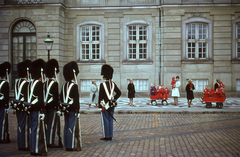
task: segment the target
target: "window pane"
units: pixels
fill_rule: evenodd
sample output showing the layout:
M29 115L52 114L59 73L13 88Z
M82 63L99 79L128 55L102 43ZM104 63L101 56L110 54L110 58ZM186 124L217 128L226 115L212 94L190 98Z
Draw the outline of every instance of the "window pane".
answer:
M239 91L240 91L240 80L238 78L236 81L236 90Z
M189 24L187 28L188 29L187 32L188 39L195 39L195 24Z
M99 41L100 37L100 27L98 26L92 26L92 41Z
M205 59L206 57L206 43L204 42L199 42L198 46L199 48L199 58L201 59Z
M240 23L238 23L237 26L237 39L240 39Z
M100 44L92 44L92 59L99 59L100 53L99 55L100 49Z
M82 59L89 59L89 45L87 44L82 44Z
M206 39L207 37L207 29L206 24L198 24L199 32L199 39Z
M131 44L130 42L129 47L129 59L136 59L136 44Z
M80 81L81 85L80 83L81 92L90 92L90 87L92 83L92 80L82 80ZM96 84L98 86L98 90L101 82L101 80L96 80L95 78Z
M26 36L26 51L25 56L26 54L26 59L33 60L37 59L36 58L36 36Z
M147 27L143 25L140 25L139 28L139 40L146 40L147 38Z
M138 80L133 79L133 83L135 88L135 91L148 91L148 80L143 80L145 79L141 80L142 79ZM128 84L130 81L131 80L128 80Z
M13 64L18 64L18 63L23 61L23 36L18 36L20 37L14 37L13 40Z
M188 43L188 48L187 46L188 54L188 58L190 59L194 59L195 57L195 43Z
M146 59L147 57L147 44L139 44L139 59Z
M130 25L129 28L129 40L136 40L136 25Z
M89 26L83 26L81 27L82 29L82 41L89 41Z
M237 42L237 58L240 58L240 42Z

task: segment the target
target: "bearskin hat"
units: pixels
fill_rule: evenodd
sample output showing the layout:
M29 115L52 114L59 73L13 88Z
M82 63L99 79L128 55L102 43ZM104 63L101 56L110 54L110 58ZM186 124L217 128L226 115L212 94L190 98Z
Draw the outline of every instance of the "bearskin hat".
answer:
M1 64L0 65L0 77L6 76L6 71L8 68L8 75L10 73L11 69L11 64L9 62L5 62Z
M45 70L46 77L51 78L55 75L55 67L56 69L56 73L59 73L59 65L57 60L56 59L52 59L50 60L46 63Z
M110 65L106 64L104 64L101 69L101 76L102 74L104 78L108 79L112 79L114 70L113 69Z
M18 63L17 67L18 75L20 78L23 78L27 76L27 68L29 68L29 74L30 72L31 61L29 60L25 60L25 61Z
M76 76L78 75L79 71L77 63L74 61L71 62L67 63L63 68L63 74L66 81L72 81L70 80L74 79L74 75L73 68L75 71Z
M30 71L33 79L37 79L41 78L41 69L43 69L44 71L45 65L45 61L42 59L38 59L34 61L31 63L31 66Z

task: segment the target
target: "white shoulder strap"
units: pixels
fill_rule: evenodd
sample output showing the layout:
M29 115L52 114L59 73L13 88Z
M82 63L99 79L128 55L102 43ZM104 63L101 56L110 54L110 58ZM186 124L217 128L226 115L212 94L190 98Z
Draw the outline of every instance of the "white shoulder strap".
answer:
M53 80L52 80L47 88L46 94L44 98L45 103L47 100L47 98L49 94L51 88L54 82Z
M67 90L67 93L65 97L65 93L64 86L63 87L63 99L64 103L67 103L67 99L68 100L71 89L73 87L74 83L71 83Z
M114 88L114 83L113 82L109 82L109 84L112 83L112 88L110 88L111 94L109 94L107 87L105 82L104 81L103 85L107 96L110 101L111 99L113 94ZM111 86L110 85L110 87L111 87Z
M33 93L35 86L39 80L35 80L35 83L34 81L32 86L30 86L30 90L31 92L28 98L28 102L31 103L31 101Z
M0 85L0 90L2 86L6 81L3 80Z
M17 91L17 86L18 82L16 83L15 88L15 94L17 100L18 98L19 100L20 96L22 89L23 85L27 82L24 80L23 81L20 85L18 90ZM20 81L20 80L19 79L19 81Z

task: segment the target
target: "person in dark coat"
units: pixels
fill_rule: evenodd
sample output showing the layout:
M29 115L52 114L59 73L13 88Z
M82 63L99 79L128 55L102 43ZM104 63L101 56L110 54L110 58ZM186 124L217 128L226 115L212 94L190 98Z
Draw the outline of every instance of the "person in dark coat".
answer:
M58 111L59 101L58 82L57 77L57 73L59 73L59 68L58 61L55 59L50 59L46 64L45 68L45 72L47 79L44 85L45 97L46 107L45 106L46 116L45 120L46 126L46 135L47 145L49 148L53 148L58 147L58 146L54 144L55 138L55 137L57 122L58 117L57 119L58 114L60 114Z
M16 109L17 125L17 141L18 149L21 151L28 151L29 149L29 118L28 114L25 110L22 104L19 104ZM18 100L22 102L27 102L28 96L29 76L30 71L29 70L31 65L31 61L29 60L25 60L25 61L18 63L17 67L19 79L16 83L15 86L15 99Z
M112 116L114 115L114 107L116 107L113 102L117 102L115 101L121 96L121 92L115 83L111 81L113 74L113 69L110 65L106 64L104 64L101 69L101 75L103 75L104 82L100 84L99 97L99 108L102 108L101 114L103 131L103 137L99 139L102 140L110 140L111 142L113 135L113 120ZM103 106L104 104L108 104L109 108L107 108Z
M130 101L129 105L131 106L135 106L133 104L133 98L135 98L135 92L136 94L135 89L133 82L133 79L130 79L130 83L129 83L127 88L128 90L128 97Z
M194 99L194 96L193 91L195 88L193 84L192 85L192 80L191 79L187 82L190 82L186 85L186 89L185 89L187 93L187 96L188 106L189 108L192 102L192 99Z
M63 75L66 81L66 82L63 86L60 94L60 98L61 102L68 104L67 110L64 114L65 119L64 134L64 146L66 147L66 151L74 151L78 150L76 145L76 141L80 141L80 146L81 144L81 140L80 121L79 122L80 114L79 93L78 91L77 76L79 72L78 66L76 62L73 61L68 63L63 67ZM77 125L76 121L80 123Z
M0 65L0 78L1 76L0 83L0 143L8 143L12 142L10 140L8 128L9 126L8 118L9 104L9 78L8 76L11 70L11 65L9 62L5 62L1 64Z
M42 147L42 142L46 147L46 141L44 137L45 135L45 126L43 123L45 115L44 114L44 106L43 85L43 77L44 73L45 61L41 59L37 59L31 63L31 66L30 71L33 81L30 82L28 91L29 95L28 99L28 103L32 104L29 118L30 124L29 142L30 146L30 151L31 155L35 156L36 155L43 155L41 154L47 152L47 148Z

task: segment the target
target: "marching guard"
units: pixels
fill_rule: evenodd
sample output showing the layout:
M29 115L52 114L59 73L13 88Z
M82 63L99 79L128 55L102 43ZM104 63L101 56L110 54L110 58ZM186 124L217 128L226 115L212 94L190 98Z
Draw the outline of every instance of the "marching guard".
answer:
M63 74L66 81L62 88L60 96L61 103L60 104L61 107L64 112L65 119L64 134L64 147L65 145L67 151L73 151L78 150L76 151L81 151L82 144L81 143L81 137L80 120L80 116L79 109L80 111L79 98L78 87L77 80L77 76L79 72L78 66L76 62L72 61L65 65L63 69ZM74 145L77 143L77 146Z
M8 119L9 103L9 78L8 76L10 72L11 68L11 64L9 62L5 62L1 64L0 65L0 78L1 76L0 85L0 143L10 143L9 130L8 131L9 125Z
M59 146L58 146L54 144L56 129L57 123L60 127L60 117L59 117L61 113L58 113L61 111L58 111L59 102L59 98L58 85L57 73L59 73L59 68L58 61L55 59L51 59L46 63L45 72L47 79L44 85L44 92L45 90L44 96L46 97L44 97L46 104L45 110L46 114L45 121L46 126L46 130L47 146L51 148L54 148L59 147ZM60 147L61 147L62 147L62 143L60 140Z
M114 70L113 69L110 65L106 64L104 64L101 69L101 75L103 75L104 82L100 84L99 97L99 108L102 108L101 114L103 133L103 137L99 140L110 140L111 142L113 135L113 119L116 121L114 117L113 118L114 112L114 107L116 107L117 103L117 99L121 96L121 92L115 83L111 81L113 74ZM115 96L114 94L115 91Z
M28 97L28 101L31 105L31 111L29 119L30 121L30 131L29 135L30 145L30 149L31 155L47 155L46 139L45 138L44 119L45 115L44 114L44 107L43 86L43 71L45 66L45 62L41 59L36 59L38 60L33 61L31 65L31 70L30 68L32 79L34 80L29 84Z
M27 113L23 104L23 102L27 102L28 94L28 88L30 76L29 73L31 62L30 60L25 60L25 61L18 63L17 67L19 79L16 83L15 86L15 100L19 101L19 103L12 101L12 108L15 109L16 109L17 125L17 141L18 149L22 151L26 151L29 150L29 120L28 113Z

